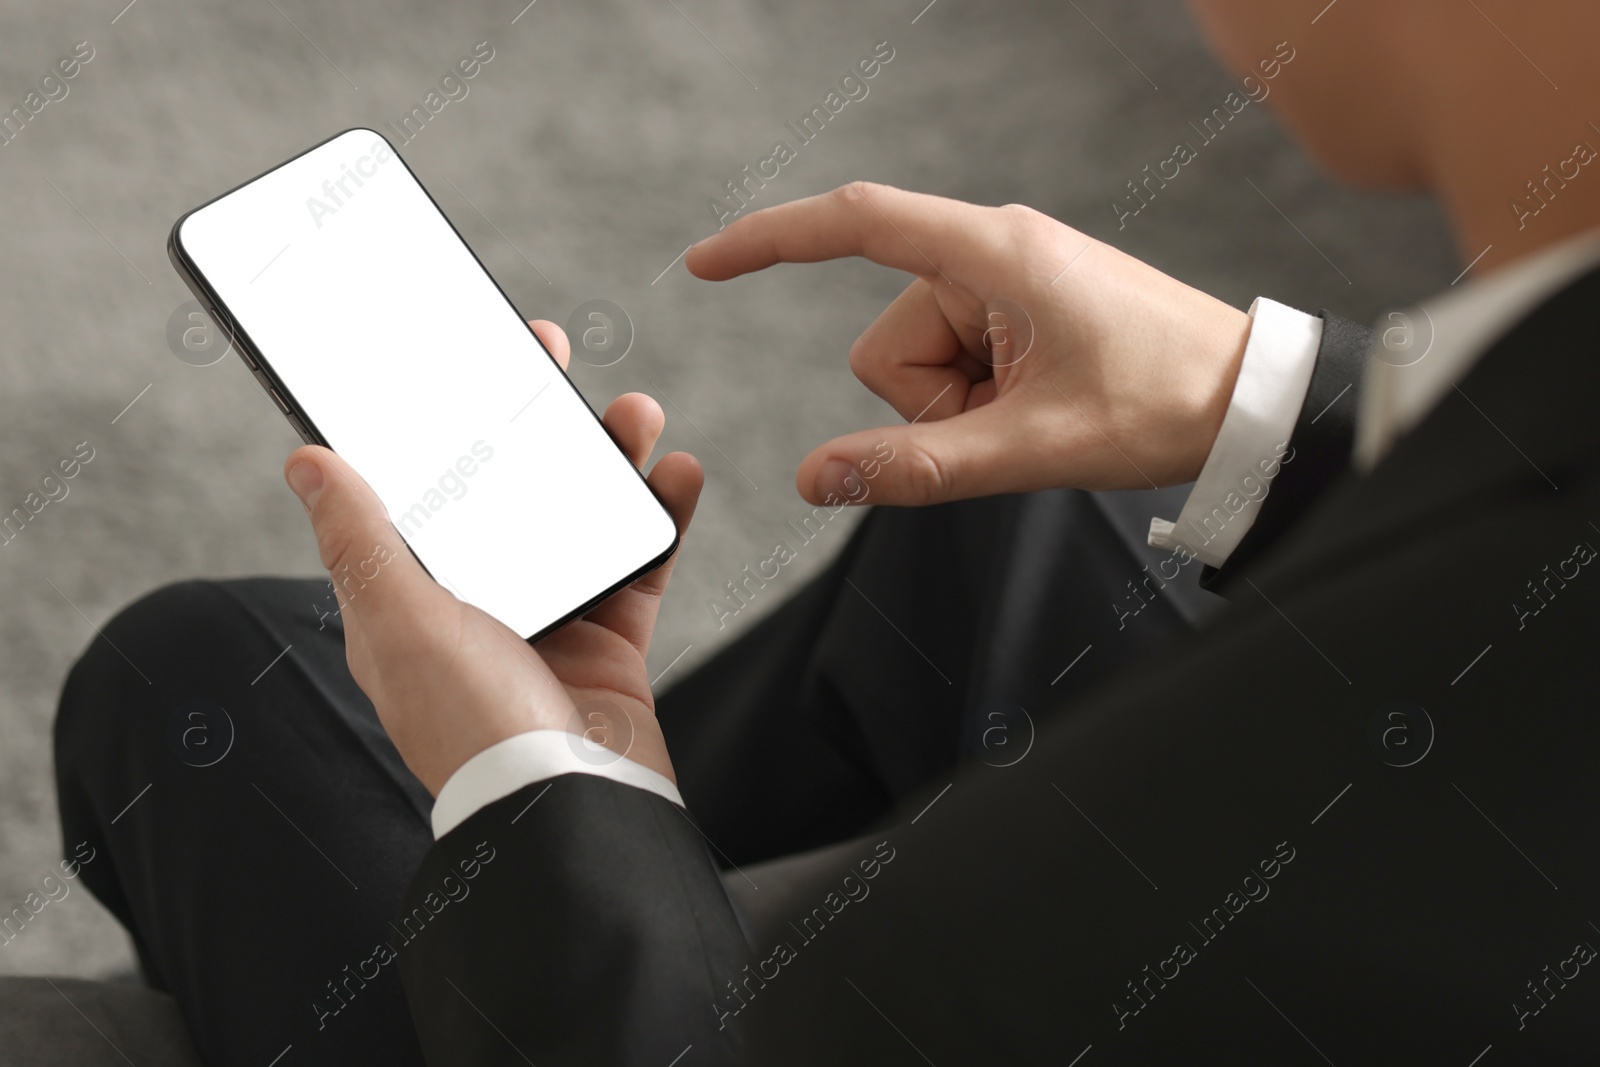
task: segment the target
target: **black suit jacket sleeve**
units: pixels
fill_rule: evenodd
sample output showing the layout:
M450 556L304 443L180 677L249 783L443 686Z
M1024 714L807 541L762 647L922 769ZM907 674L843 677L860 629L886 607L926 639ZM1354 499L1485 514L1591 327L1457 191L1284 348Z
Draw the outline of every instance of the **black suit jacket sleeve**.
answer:
M1374 335L1372 330L1324 310L1322 339L1304 403L1289 441L1288 461L1282 464L1248 533L1220 568L1207 567L1202 573L1201 586L1226 595L1239 572L1249 567L1286 533L1333 482L1348 469L1354 441L1363 372Z
M432 847L407 891L394 946L411 1013L429 1065L441 1066L605 1064L665 1067L692 1045L694 1065L731 1063L735 1052L713 1004L747 961L747 947L704 840L684 810L655 794L589 774L569 774L534 784L477 812Z

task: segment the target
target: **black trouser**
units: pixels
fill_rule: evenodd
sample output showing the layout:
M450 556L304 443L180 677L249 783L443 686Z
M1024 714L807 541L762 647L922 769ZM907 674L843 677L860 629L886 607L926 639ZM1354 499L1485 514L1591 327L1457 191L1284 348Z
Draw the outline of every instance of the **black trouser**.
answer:
M172 585L143 598L110 621L68 677L56 726L58 792L67 855L83 841L95 852L80 877L131 932L148 982L174 994L207 1064L268 1064L292 1045L281 1065L421 1062L394 968L365 971L376 945L395 936L389 920L430 839L430 798L401 761L345 666L342 631L323 580L249 579ZM871 513L828 570L662 698L658 710L686 801L719 854L742 866L861 834L903 797L968 757L1003 763L1025 752L1044 693L1071 698L1189 629L1206 607L1190 563L1176 583L1146 580L1169 555L1142 547L1137 531L1141 515L1177 513L1183 490L1107 497L1067 491ZM781 597L781 574L759 596Z

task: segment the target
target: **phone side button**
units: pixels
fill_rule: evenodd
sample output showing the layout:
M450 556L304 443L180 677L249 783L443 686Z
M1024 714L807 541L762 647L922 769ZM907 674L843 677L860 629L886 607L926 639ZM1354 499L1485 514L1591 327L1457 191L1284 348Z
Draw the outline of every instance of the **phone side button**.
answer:
M290 407L275 389L269 386L267 390L272 398L283 413L293 419L293 415Z

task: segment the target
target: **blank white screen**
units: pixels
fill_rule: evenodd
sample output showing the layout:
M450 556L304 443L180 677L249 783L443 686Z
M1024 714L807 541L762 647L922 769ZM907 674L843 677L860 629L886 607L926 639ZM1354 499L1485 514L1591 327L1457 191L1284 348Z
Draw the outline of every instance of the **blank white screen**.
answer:
M673 543L673 523L578 394L389 145L374 131L353 129L187 216L178 237L192 263L328 443L367 480L420 560L441 583L525 637L539 632L659 557Z

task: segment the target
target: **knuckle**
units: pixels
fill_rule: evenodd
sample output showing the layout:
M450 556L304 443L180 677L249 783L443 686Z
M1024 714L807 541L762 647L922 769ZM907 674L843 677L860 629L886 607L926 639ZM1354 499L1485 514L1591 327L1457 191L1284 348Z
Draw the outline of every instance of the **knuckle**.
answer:
M864 202L868 196L864 182L858 180L846 183L835 188L832 192L834 199L844 206L853 207Z
M998 210L1005 226L1015 240L1023 240L1039 237L1053 230L1060 225L1053 219L1032 207L1018 203L1011 203L1002 206Z
M886 188L880 184L859 180L855 180L836 187L831 194L842 204L853 207L867 205L873 196Z
M936 456L921 449L907 450L905 483L912 503L923 504L949 499L954 489L954 482L952 473L945 463Z
M357 530L348 523L335 519L316 524L316 539L319 555L324 568L332 572L351 556L357 537Z
M866 340L866 336L862 335L851 345L848 355L848 364L853 374L865 385L872 370L871 348Z

